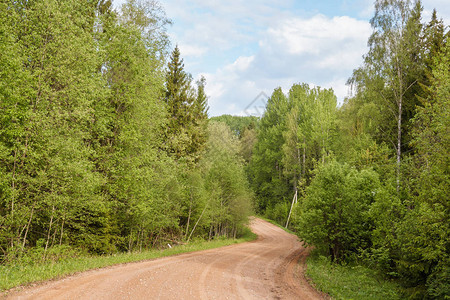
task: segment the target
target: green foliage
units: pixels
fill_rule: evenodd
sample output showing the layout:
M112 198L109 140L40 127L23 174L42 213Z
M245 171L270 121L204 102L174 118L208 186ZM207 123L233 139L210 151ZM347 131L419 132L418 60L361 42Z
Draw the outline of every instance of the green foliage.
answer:
M366 238L356 243L358 247L349 249L349 256L357 255L366 263L391 276L399 279L406 294L412 298L431 298L442 299L448 296L448 220L448 205L447 196L449 188L448 165L449 89L448 49L445 28L434 12L430 24L421 24L421 4L418 0L412 7L407 1L377 1L376 13L372 21L374 32L369 41L370 51L365 57L364 66L356 70L350 82L356 90L355 96L347 100L339 110L337 122L339 135L333 142L336 156L340 161L344 161L360 170L371 168L379 175L381 185L371 203L364 209L370 225L365 232ZM310 214L311 210L300 210L296 222L304 222L302 213ZM306 191L313 195L321 193L312 191L316 177ZM313 225L317 218L312 218L304 226ZM326 204L322 203L326 208L335 201L329 199ZM327 190L332 194L338 188L334 187ZM322 211L323 207L319 206L311 211ZM318 243L325 243L327 238L319 239ZM363 219L356 222L367 222Z
M168 72L164 71L168 49L166 26L170 23L158 2L130 0L117 12L112 10L111 1L51 1L3 1L0 5L0 102L0 262L7 265L16 262L43 262L81 253L105 254L120 251L134 251L166 244L167 241L220 235L237 236L244 232L243 226L250 210L251 195L248 191L241 161L237 154L240 144L234 140L223 143L218 131L214 139L219 142L206 155L207 129L207 100L204 78L197 83L197 91L191 86L191 76L184 72L182 62L175 50ZM233 144L234 152L226 154L227 160L222 162L217 154L228 150L228 142Z
M371 170L357 171L346 164L342 164L333 160L317 168L314 179L306 190L306 194L299 207L297 228L299 237L308 244L316 247L321 253L330 255L332 260L341 261L346 257L359 250L370 246L372 223L369 217L369 210L380 187L380 182L377 174Z
M112 10L111 1L17 1L7 0L0 3L0 260L4 265L16 262L52 261L87 253L105 254L117 251L136 251L173 241L241 235L253 205L257 211L284 224L290 209L292 196L298 192L300 202L295 205L291 223L302 239L333 259L342 263L358 259L399 280L411 298L449 298L449 201L450 53L448 29L434 11L430 23L421 22L422 3L396 0L376 1L368 52L361 67L355 70L350 81L355 94L337 109L334 91L295 83L287 95L279 88L270 96L263 118L226 116L216 117L208 124L205 78L198 80L196 89L176 46L168 62L169 42L166 27L170 22L157 1L130 0L117 12Z
M3 197L1 207L2 215L7 221L0 239L4 260L11 259L27 245L33 246L39 238L46 237L45 249L51 246L65 241L67 232L72 230L69 224L73 220L77 224L77 216L84 216L82 222L97 224L98 232L86 231L80 241L85 240L84 246L96 248L88 242L103 238L101 232L108 236L107 230L108 224L100 221L109 213L100 196L94 194L100 186L102 179L94 170L94 163L90 160L93 150L90 144L85 142L90 138L92 119L94 114L91 106L100 94L102 81L97 69L100 61L96 51L97 45L92 36L92 32L84 29L92 25L93 17L88 12L91 7L82 2L57 1L48 1L44 3L38 2L6 4L11 10L14 6L17 16L14 33L19 48L16 62L20 65L29 79L24 81L13 81L9 88L18 98L10 98L8 93L1 93L10 100L4 102L6 112L16 106L24 112L17 111L13 114L22 124L14 137L8 133L2 141L2 147L6 147L1 163L7 179L6 185L10 192ZM23 94L28 90L30 94Z
M109 84L109 92L102 103L97 108L102 117L97 120L99 133L93 142L96 146L97 167L106 180L103 186L107 199L114 211L113 225L116 229L115 235L120 237L115 243L123 250L147 247L165 233L177 228L175 202L170 200L166 187L174 180L174 174L167 174L166 168L174 163L157 150L161 146L166 114L164 104L161 100L164 78L162 63L155 54L148 50L148 40L143 38L143 32L129 21L125 24L113 24L105 30L102 43L106 57L103 74Z
M198 83L198 90L194 91L191 85L192 80L191 75L184 71L184 65L178 46L172 52L166 76L165 101L167 105L169 119L167 125L165 136L165 147L168 155L189 164L198 162L201 154L204 149L207 138L206 128L207 124L207 98L204 92L206 82L203 77Z
M265 216L271 220L275 221L278 224L285 224L289 212L290 206L287 202L280 202L278 203L277 203L273 206L267 208L265 212Z
M406 169L409 176L407 197L396 192L392 183L386 185L391 187L378 195L376 200L371 209L371 214L375 224L373 235L372 261L386 272L401 279L411 297L420 298L426 297L439 299L448 296L449 287L448 268L449 230L448 223L449 213L447 196L449 188L448 155L448 149L450 145L448 137L449 119L448 105L449 94L448 49L439 56L434 72L433 85L429 87L432 94L423 108L419 108L414 121L415 126L412 131L413 144L417 152L412 157Z
M282 159L282 153L281 148L284 142L283 132L285 131L285 116L288 111L288 100L280 88L276 89L268 100L267 106L264 115L260 121L257 137L257 141L254 147L254 153L250 167L250 175L253 188L255 190L257 202L256 208L258 212L263 213L268 207L272 207L276 201L283 201L289 187L284 177L281 161Z
M413 145L418 150L413 159L413 163L410 167L411 175L414 180L409 184L414 195L399 229L399 236L402 241L402 256L398 258L399 269L403 276L407 277L410 284L425 284L427 289L426 294L431 295L436 298L449 297L450 281L448 265L450 260L449 255L450 251L449 236L450 229L449 224L450 210L448 198L448 192L450 188L449 159L450 138L448 133L450 129L450 71L449 67L450 59L450 48L448 42L434 62L432 84L430 89L432 93L424 107L419 109L414 120Z
M425 80L425 67L423 59L426 50L423 43L416 40L423 35L423 27L421 20L422 7L420 1L416 1L413 7L410 1L397 0L375 1L375 14L371 21L373 32L368 42L370 50L364 57L364 62L363 66L355 70L353 76L349 81L356 90L356 98L358 102L362 102L361 108L370 110L372 115L369 119L375 119L376 123L371 129L373 137L378 142L389 146L396 159L397 190L400 190L402 183L402 161L406 153L410 152L409 143L411 139L410 124L415 112L416 106L420 104L418 100L423 91L419 83Z
M305 84L294 84L291 89L287 98L280 89L276 89L268 101L266 111L260 122L257 132L257 137L248 169L252 186L256 193L258 201L257 206L258 211L285 223L289 212L290 202L296 190L304 188L305 183L309 182L312 170L318 161L324 161L325 157L331 154L334 135L336 112L336 98L332 90L317 88L311 89Z
M225 123L212 121L209 126L209 134L210 138L208 142L207 152L203 164L205 175L205 187L208 193L208 201L209 211L208 216L211 221L209 232L209 236L213 235L218 236L225 235L229 237L240 235L248 219L249 214L252 212L252 195L249 188L246 176L244 172L243 161L239 154L239 141L232 133L230 129Z
M252 159L254 146L257 140L257 132L256 128L254 128L252 124L243 130L243 131L240 137L241 146L240 150L240 154L246 163L248 165Z

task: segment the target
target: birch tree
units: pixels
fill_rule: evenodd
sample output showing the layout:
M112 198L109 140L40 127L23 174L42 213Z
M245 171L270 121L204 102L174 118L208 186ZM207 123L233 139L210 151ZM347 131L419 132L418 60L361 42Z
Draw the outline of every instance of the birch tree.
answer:
M357 85L357 89L366 95L370 101L376 101L380 108L381 119L385 119L385 127L382 123L378 128L383 138L390 142L394 149L396 159L397 191L400 187L402 154L407 145L406 125L413 114L417 100L414 93L418 88L418 76L422 71L420 42L416 39L422 35L422 26L420 22L422 7L420 1L416 1L413 9L409 1L391 0L380 0L375 2L375 15L371 20L373 31L368 43L370 48L369 52L364 59L364 66L354 72L351 82Z

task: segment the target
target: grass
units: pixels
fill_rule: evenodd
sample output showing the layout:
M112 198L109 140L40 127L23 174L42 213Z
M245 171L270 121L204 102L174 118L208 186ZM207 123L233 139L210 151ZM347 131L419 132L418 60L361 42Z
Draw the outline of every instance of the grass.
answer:
M338 299L355 300L359 299L363 300L378 299L389 300L402 299L402 289L399 285L380 276L376 271L360 265L340 265L331 263L329 259L313 251L307 259L306 263L307 265L306 276L312 281L315 288L329 295L334 299ZM265 220L281 228L287 232L295 235L295 233L274 221L261 216L257 217Z
M307 259L307 269L306 274L314 283L315 287L319 290L328 294L334 299L381 299L385 300L396 299L401 299L400 287L395 282L389 281L383 278L373 270L363 266L353 265L342 265L332 264L327 257L320 256L313 252Z
M209 241L195 241L185 245L176 246L165 250L150 250L137 253L123 253L106 256L94 256L74 258L56 262L51 262L43 264L29 265L0 266L0 291L4 291L15 287L48 280L57 279L80 272L119 264L142 261L152 259L191 252L216 248L254 240L258 237L248 229L243 237L239 239L220 239Z

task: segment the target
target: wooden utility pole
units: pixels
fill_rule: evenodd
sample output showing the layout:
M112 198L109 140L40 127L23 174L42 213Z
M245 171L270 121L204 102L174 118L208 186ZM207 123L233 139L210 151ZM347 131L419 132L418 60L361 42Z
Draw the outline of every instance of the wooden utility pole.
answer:
M293 198L289 214L287 220L285 227L286 229L288 226L291 214L293 207L293 205L297 203L297 197L298 191L296 188L295 194Z

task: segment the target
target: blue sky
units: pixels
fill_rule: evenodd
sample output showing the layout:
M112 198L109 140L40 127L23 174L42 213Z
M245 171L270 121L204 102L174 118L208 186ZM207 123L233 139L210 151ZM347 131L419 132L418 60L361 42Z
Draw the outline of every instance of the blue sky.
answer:
M251 103L262 92L270 96L275 87L282 87L286 94L293 83L304 83L333 89L340 103L348 94L348 88L345 83L352 73L362 62L362 55L367 52L367 40L371 33L369 21L373 14L373 0L226 0L160 0L173 24L169 29L172 46L178 45L185 63L185 68L195 79L205 75L207 82L206 91L209 97L210 116L225 114L239 115L258 114L260 110L252 110ZM438 16L443 18L446 25L450 24L450 6L448 0L423 0L424 20L428 21L433 8L437 8ZM125 0L113 0L116 7Z

